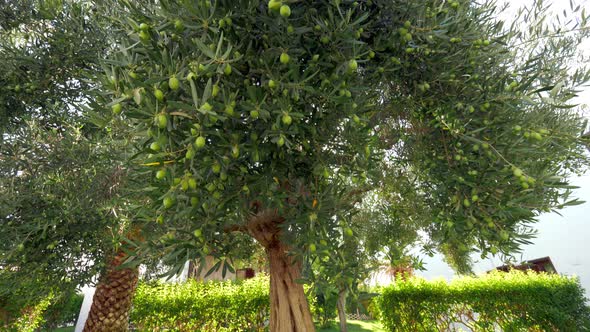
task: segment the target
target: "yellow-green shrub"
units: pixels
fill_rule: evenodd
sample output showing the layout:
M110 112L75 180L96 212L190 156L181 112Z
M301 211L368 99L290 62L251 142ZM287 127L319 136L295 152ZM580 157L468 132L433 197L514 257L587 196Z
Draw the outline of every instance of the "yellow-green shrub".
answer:
M237 282L199 282L192 280L181 283L141 283L138 287L135 297L131 314L131 322L138 331L158 331L162 330L181 331L214 331L218 332L235 331L264 331L269 315L269 277L261 276L253 279Z
M523 273L515 271L510 273L491 273L478 278L466 277L447 282L443 280L428 281L418 278L402 281L383 289L383 293L375 301L383 325L390 331L444 331L454 324L461 322L473 331L495 331L498 326L504 331L584 331L590 329L590 312L585 302L584 292L577 278L550 274Z

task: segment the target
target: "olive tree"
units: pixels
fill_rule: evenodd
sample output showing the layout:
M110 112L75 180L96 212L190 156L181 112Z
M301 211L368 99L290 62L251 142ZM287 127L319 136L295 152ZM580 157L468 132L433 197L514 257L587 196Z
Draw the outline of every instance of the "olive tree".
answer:
M93 78L99 71L99 60L108 44L107 34L96 11L83 1L46 1L26 0L4 4L0 12L0 219L3 231L0 236L0 306L14 315L46 298L55 302L75 291L79 286L94 283L98 274L108 275L119 258L116 254L131 223L124 211L131 199L120 200L121 187L126 183L126 171L121 167L121 152L117 147L117 139L102 132L92 125L84 108L91 103L90 90L97 87ZM137 269L120 269L115 272L130 278L115 280L115 288L120 300L122 293L128 297L128 304L103 308L101 316L114 312L126 328L131 298L137 279ZM101 290L109 278L103 276L98 283ZM13 317L2 317L10 321Z
M138 218L158 223L169 230L165 236L146 239L136 253L156 249L165 263L180 267L187 260L214 254L223 270L231 270L229 251L234 245L236 233L246 233L265 247L270 265L271 331L314 331L314 327L301 283L302 256L312 254L319 243L338 245L330 237L335 233L355 239L349 224L361 200L391 175L412 180L397 195L409 190L428 208L429 218L422 228L434 242L452 248L457 256L475 250L485 254L511 253L530 240L532 224L539 213L578 202L568 199L567 174L581 171L587 161L580 135L584 125L568 101L588 78L587 71L570 69L577 46L588 32L585 16L571 31L555 31L540 5L523 14L522 21L533 26L526 34L516 26L506 27L494 17L498 10L493 2L444 1L334 0L301 1L209 0L192 1L164 0L149 2L121 1L113 5L112 28L125 36L118 41L116 51L104 61L104 108L113 118L110 129L128 130L138 152L129 160L129 170L142 180L146 203L137 211Z

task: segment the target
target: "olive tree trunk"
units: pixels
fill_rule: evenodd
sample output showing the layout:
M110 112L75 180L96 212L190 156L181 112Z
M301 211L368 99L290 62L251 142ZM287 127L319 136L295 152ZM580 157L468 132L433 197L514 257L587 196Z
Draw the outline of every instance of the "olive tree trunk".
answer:
M340 331L343 332L347 332L347 328L346 307L346 300L347 290L342 288L339 292L337 304L337 308L339 319Z
M314 332L315 328L302 284L294 282L301 277L301 263L288 254L290 246L282 241L280 224L283 220L273 212L265 212L257 215L248 222L245 230L265 247L268 256L270 268L270 304L271 308L270 319L270 332Z
M105 274L101 276L94 295L92 304L84 328L83 332L119 332L128 330L129 320L129 314L131 307L133 298L138 281L138 268L120 268L120 266L127 256L121 250L110 262Z

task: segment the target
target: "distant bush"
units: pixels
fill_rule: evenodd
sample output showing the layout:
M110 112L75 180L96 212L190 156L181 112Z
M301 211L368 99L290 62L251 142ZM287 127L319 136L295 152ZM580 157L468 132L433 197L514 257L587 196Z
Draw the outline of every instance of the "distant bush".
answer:
M388 331L449 331L459 323L473 331L495 331L499 328L504 331L590 331L590 311L585 302L584 291L577 278L548 274L525 273L515 271L508 273L493 273L477 278L465 277L448 283L443 280L431 281L415 278L399 282L383 289L383 294L374 300L381 320Z
M314 320L318 322L320 328L327 328L333 325L333 321L337 315L337 311L338 289L331 285L322 284L318 286L316 283L315 287L305 287L310 310Z
M133 326L139 331L214 331L218 332L241 331L264 331L270 313L269 286L269 279L266 275L238 282L227 281L223 282L210 281L205 283L192 280L181 283L140 283L135 296L130 319Z
M44 329L53 329L57 327L75 325L84 299L84 295L79 293L74 293L68 296L64 296L52 302L43 315L45 321L43 325Z
M44 319L43 315L47 308L51 305L52 295L51 295L39 302L37 305L28 307L23 309L18 317L7 326L5 331L32 332L36 331L43 323Z
M80 311L84 296L73 292L66 292L56 295L52 293L39 300L33 305L6 307L11 310L4 310L2 317L0 317L0 331L18 332L35 331L41 330L43 331L52 330L60 326L67 326L75 324Z

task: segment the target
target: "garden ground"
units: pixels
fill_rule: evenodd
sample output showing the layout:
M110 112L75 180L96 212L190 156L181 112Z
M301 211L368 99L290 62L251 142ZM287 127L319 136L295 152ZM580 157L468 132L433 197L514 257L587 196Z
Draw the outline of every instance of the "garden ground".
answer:
M383 332L386 331L382 329L381 324L377 321L369 321L349 320L347 323L349 332ZM339 330L338 326L336 321L334 324L332 327L324 329L318 329L318 331L323 332L338 332ZM64 328L59 328L53 331L55 332L73 332L75 327L66 327Z
M349 332L384 332L384 330L379 322L375 320L371 321L349 320L347 322ZM325 329L318 329L319 332L338 332L339 329L336 321L333 326L329 328Z
M54 332L73 332L75 331L75 327L71 326L73 327L69 327L59 328L53 331Z

